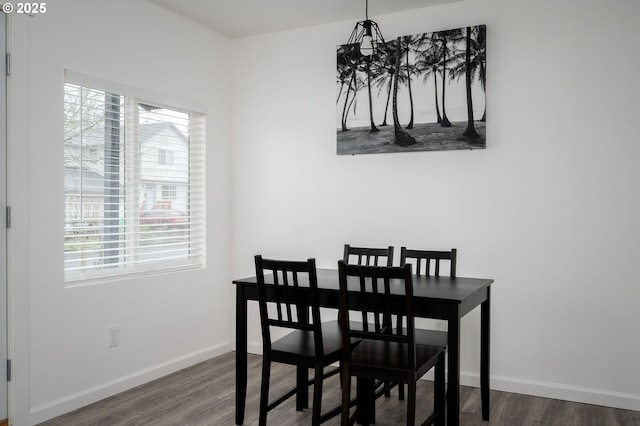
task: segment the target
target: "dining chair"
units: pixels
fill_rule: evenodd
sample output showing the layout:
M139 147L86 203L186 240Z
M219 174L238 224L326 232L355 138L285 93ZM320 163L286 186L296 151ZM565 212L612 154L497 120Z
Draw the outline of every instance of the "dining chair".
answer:
M449 272L450 277L456 277L457 249L454 248L449 251L422 250L408 249L405 246L401 247L400 260L400 265L402 266L406 263L410 263L414 264L414 271L416 275L428 275L440 276L440 267L441 261L448 260L450 265Z
M353 247L345 243L344 249L343 260L345 263L361 265L376 266L380 266L382 259L386 260L386 266L393 266L393 261L394 247L390 246L386 248Z
M393 266L394 246L389 246L385 248L359 247L353 247L348 244L344 244L343 262L350 264L373 266L382 266L386 260L386 266ZM378 381L377 388L384 388L384 392L385 396L390 397L390 390L392 386L387 382ZM327 326L340 328L340 317L337 321L331 321L327 322ZM363 326L358 322L353 322L352 327L357 328ZM405 398L401 390L398 397L401 399Z
M434 411L423 424L444 425L445 395L445 378L444 351L442 347L419 344L415 337L415 322L413 306L413 285L411 264L402 267L350 265L339 260L340 313L342 318L342 331L343 345L351 339L358 339L360 343L350 351L343 351L342 396L343 400L341 425L353 424L357 419L366 423L375 423L375 380L408 384L406 425L414 425L416 410L416 382L431 369L435 367L434 402ZM357 377L357 411L350 417L349 405L344 403L350 401L351 376ZM389 317L403 317L404 328L389 327ZM362 328L352 328L350 319L357 318L362 320Z
M255 255L255 263L258 286L258 297L262 331L263 351L262 378L259 415L259 425L266 425L267 413L290 397L296 394L300 386L308 386L313 383L312 425L318 425L340 413L339 407L322 415L321 408L323 379L337 373L338 368L325 374L323 369L333 363L341 361L343 340L339 330L328 330L324 333L320 318L315 260L295 261L265 259L260 255ZM271 362L283 363L314 370L314 379L301 383L273 401L269 403L269 391ZM276 340L272 338L272 328L289 329L290 333ZM296 407L300 410L305 407Z
M416 275L436 276L440 276L441 266L441 262L445 261L449 261L449 276L456 277L457 249L453 248L449 251L422 250L412 249L408 249L403 246L400 252L400 266L411 264ZM422 328L418 327L415 332L417 343L443 347L446 353L448 337L447 332ZM405 393L402 385L398 385L398 390L401 400Z

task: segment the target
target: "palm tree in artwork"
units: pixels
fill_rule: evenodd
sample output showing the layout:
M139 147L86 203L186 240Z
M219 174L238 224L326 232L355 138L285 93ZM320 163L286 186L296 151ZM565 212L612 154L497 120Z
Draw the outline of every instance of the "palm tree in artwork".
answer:
M442 55L437 44L433 43L431 37L423 37L420 44L427 44L426 48L417 50L417 56L415 64L418 75L423 75L423 82L426 84L429 78L433 76L434 88L434 99L437 118L437 123L441 125L442 119L440 111L438 96L438 73L440 69L440 59Z
M352 78L350 81L345 102L343 106L342 123L342 131L349 131L347 124L349 113L351 110L356 114L357 100L357 94L365 85L365 84L362 78L355 70L352 74ZM350 93L354 94L350 97L348 96Z
M392 100L393 86L395 80L396 74L395 66L396 62L396 55L399 54L394 41L380 46L381 54L384 59L375 62L375 66L372 70L374 83L378 88L378 98L383 88L387 91L383 121L380 126L387 126L387 119L389 107ZM405 81L401 74L400 79L401 84Z
M349 98L352 90L355 86L355 81L356 75L355 71L352 71L348 82L346 95L344 101L341 122L341 127L343 132L348 131L348 129L346 124L349 106L350 106L349 102ZM355 94L354 97L355 99Z
M467 127L463 133L463 136L470 138L479 138L480 136L476 131L474 126L472 94L471 87L471 27L466 27L465 68L466 87L467 107Z
M402 53L400 55L401 37L397 37L395 45L398 53L394 55L395 63L395 70L394 75L395 75L393 87L393 114L395 138L395 144L405 147L416 143L415 138L402 128L399 121L398 114L398 104L397 100L400 70L402 58Z
M340 59L338 61L339 66L338 67L339 79L343 82L340 91L342 93L345 81L347 85L346 95L344 101L341 122L341 127L343 132L348 131L347 122L348 112L355 99L356 93L359 89L357 74L358 56L360 55L358 46L352 45L345 45L338 49L338 55ZM353 98L350 99L350 96L353 91ZM339 102L340 94L339 94L337 103Z
M378 97L384 88L386 91L386 96L385 109L383 119L383 121L380 125L381 127L388 126L387 119L388 111L391 98L393 83L393 74L394 76L393 69L390 71L384 70L384 72L376 72L373 78L375 87L378 87Z
M349 82L347 86L346 98L343 105L342 124L342 131L348 131L346 124L349 110L353 104L355 110L357 103L356 94L365 84L367 88L370 125L370 131L375 133L379 131L374 122L373 107L372 82L378 69L384 66L386 60L385 55L385 49L380 48L375 50L373 54L369 56L362 55L358 44L345 45L338 49L338 80L341 84L341 87L337 102L339 102L341 94L344 90L344 83L348 77ZM349 98L352 93L353 97Z
M387 122L387 118L392 92L395 69L394 49L393 51L388 44L384 46L386 60L374 62L373 67L371 70L373 83L378 89L378 96L379 98L383 89L386 90L386 96L385 109L382 123L380 125L381 127L388 126Z
M409 95L410 107L410 120L406 128L411 129L413 128L414 120L414 110L413 95L411 83L412 79L412 75L416 74L416 64L410 62L410 53L414 50L420 37L413 35L408 36L403 36L402 41L401 52L405 59L401 68L404 79L404 81L407 85Z
M446 30L433 33L434 40L438 43L442 53L441 62L442 84L442 116L441 127L451 127L451 123L448 119L446 113L446 89L447 67L451 56L455 54L455 47L458 42L462 40L463 37L461 29L454 29L450 30Z
M371 87L372 85L372 63L383 61L379 54L379 49L374 55L363 58L364 68L367 78L367 84L369 104L370 128L370 132L378 132L379 130L376 126L374 122L373 111L373 100Z
M337 81L340 85L336 102L336 106L339 102L341 97L344 92L344 88L346 84L350 81L351 77L351 69L348 61L346 58L346 51L348 47L343 45L338 47L337 52Z
M486 25L471 27L471 33L469 45L470 51L470 59L468 67L463 57L458 62L456 66L452 67L450 71L451 79L459 80L462 75L466 75L467 67L471 74L471 78L472 82L476 80L480 83L480 86L485 94L486 99ZM485 102L483 115L480 121L486 122L486 100ZM462 54L466 55L466 51Z
M485 95L485 103L483 115L480 121L485 122L486 120L486 25L480 25L475 27L475 30L472 35L471 46L472 63L471 61L472 70L477 69L478 79L480 81L481 87Z

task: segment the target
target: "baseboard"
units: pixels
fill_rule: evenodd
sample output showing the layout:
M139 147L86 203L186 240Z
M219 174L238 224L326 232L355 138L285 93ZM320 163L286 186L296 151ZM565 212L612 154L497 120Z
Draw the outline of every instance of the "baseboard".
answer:
M510 377L492 375L490 379L490 389L495 390L509 392L589 404L636 411L640 411L640 395L610 391L601 389L582 387L557 383L522 379ZM461 371L461 385L479 387L479 374Z
M522 379L510 377L492 375L490 379L490 389L495 390L575 402L636 411L640 411L640 395L610 391L601 389L582 387L557 383ZM480 387L479 374L470 372L462 371L460 381L463 386ZM247 352L260 355L262 351L261 344L249 343ZM423 379L433 380L432 372L426 374Z
M32 408L30 412L30 423L34 425L74 410L159 378L209 359L231 351L231 342L220 345L213 346L174 359L99 385Z

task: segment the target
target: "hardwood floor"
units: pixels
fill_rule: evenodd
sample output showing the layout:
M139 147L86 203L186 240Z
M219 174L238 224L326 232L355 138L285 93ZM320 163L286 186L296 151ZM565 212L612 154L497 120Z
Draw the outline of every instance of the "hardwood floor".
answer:
M137 425L176 426L235 425L235 353L228 353L40 424L42 426L130 426ZM461 393L461 426L515 425L626 426L640 425L640 412L630 411L495 391L491 392L491 422L482 422L479 389L463 387ZM257 425L261 363L261 356L249 355L247 406L245 416L245 425ZM395 390L390 398L378 398L376 405L377 425L404 425L406 401L398 401ZM295 400L291 399L269 413L268 423L274 425L307 425L311 423L311 411L295 412ZM272 395L293 386L295 376L293 367L274 363L272 367ZM323 400L323 411L338 405L340 398L338 379L336 375L326 382ZM418 410L417 419L424 419L432 411L432 381L419 381L418 397L429 402ZM339 418L335 418L324 424L339 425Z

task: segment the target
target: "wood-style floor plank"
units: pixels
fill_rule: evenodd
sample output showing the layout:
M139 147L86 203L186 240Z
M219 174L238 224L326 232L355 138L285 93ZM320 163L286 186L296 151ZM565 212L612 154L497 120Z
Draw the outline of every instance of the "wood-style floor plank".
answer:
M235 353L228 353L127 391L40 424L42 426L206 426L235 425ZM461 387L461 426L508 426L512 425L561 426L640 426L640 412L615 409L611 408L496 391L491 391L491 422L482 421L479 388ZM261 356L248 355L248 377L245 425L258 425ZM405 424L406 401L398 401L397 392L393 390L391 398L379 398L376 403L376 425L388 426ZM311 421L311 409L297 412L293 398L268 413L268 424L280 426L310 425ZM276 396L295 385L295 368L274 363L272 367L271 396ZM425 419L433 410L433 387L430 381L418 381L418 397L419 403L417 419ZM323 397L323 411L339 406L341 393L338 376L334 376L325 382ZM340 424L338 417L324 424L331 426Z

